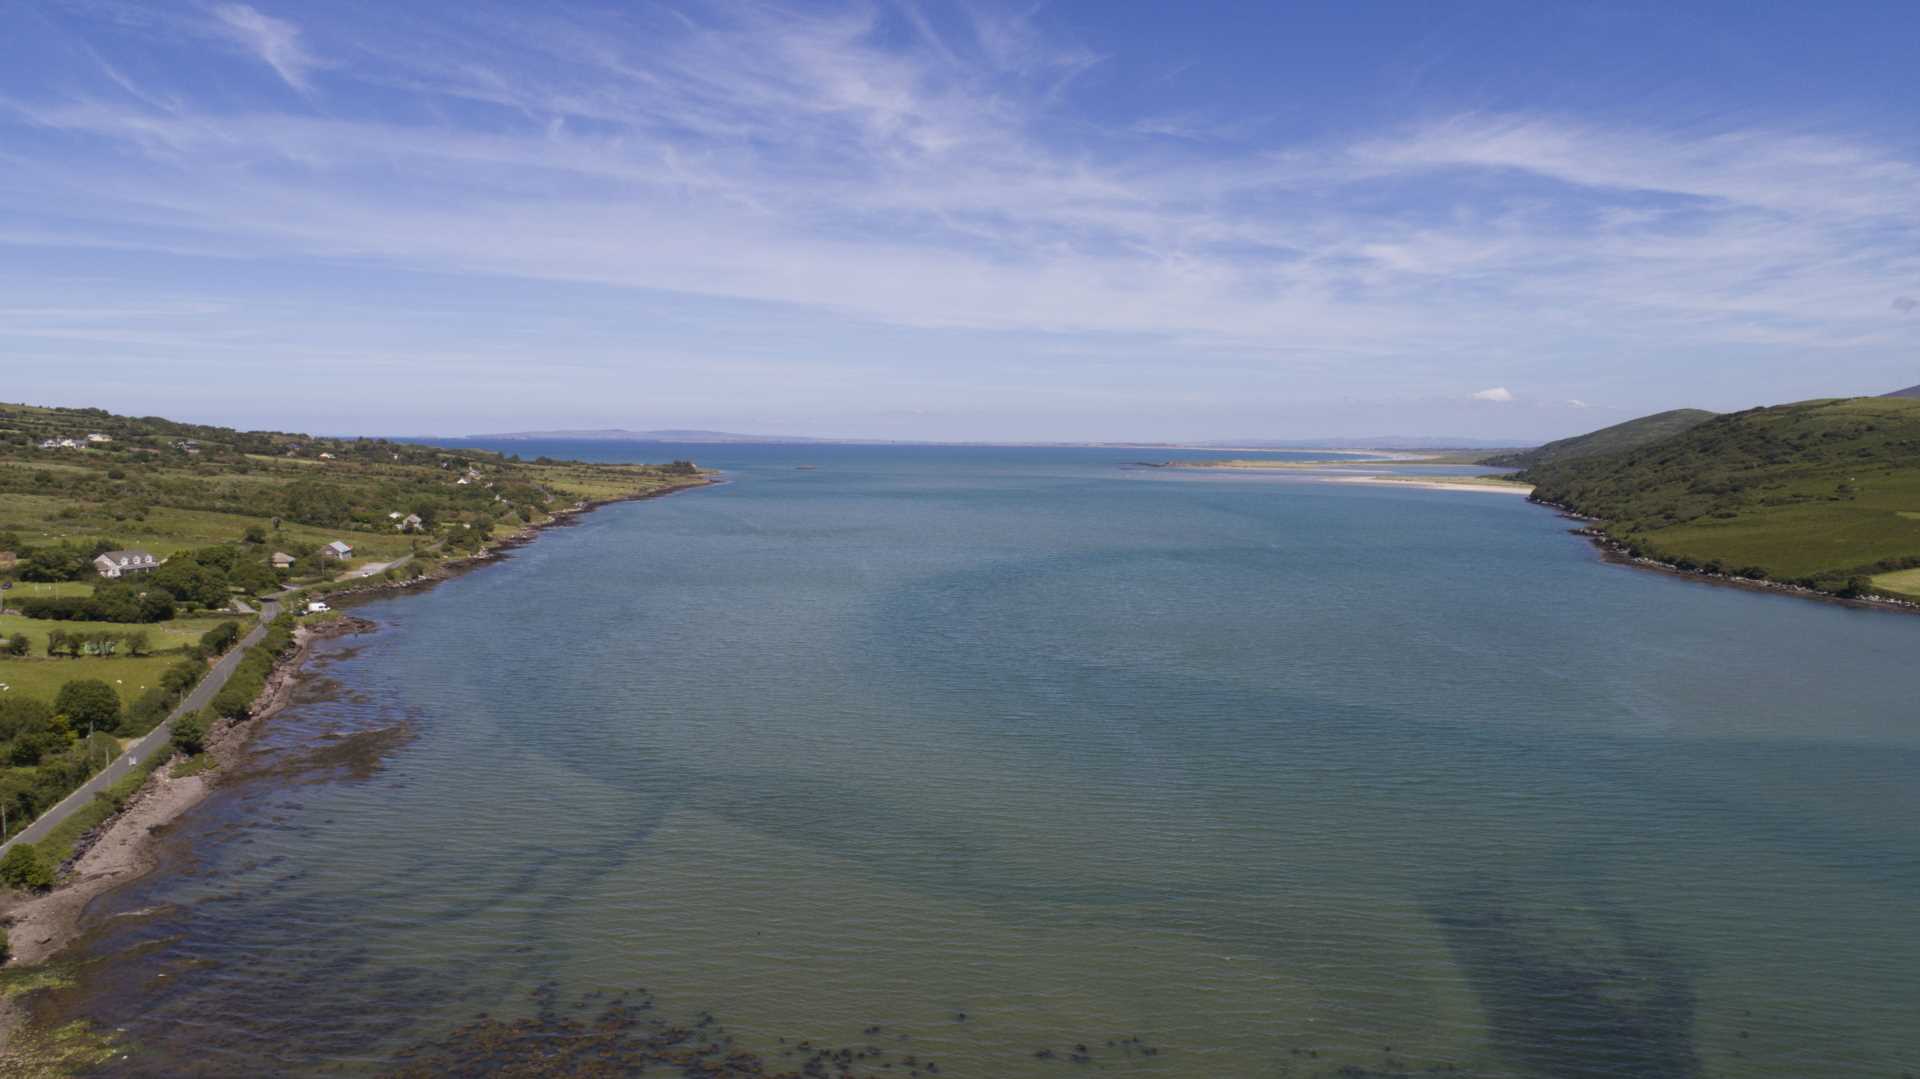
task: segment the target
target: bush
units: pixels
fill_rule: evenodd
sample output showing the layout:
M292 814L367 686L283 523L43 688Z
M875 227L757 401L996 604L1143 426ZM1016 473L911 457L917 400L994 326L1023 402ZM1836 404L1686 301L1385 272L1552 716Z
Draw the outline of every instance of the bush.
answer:
M205 749L207 733L207 724L201 712L183 717L173 725L171 736L171 747L176 754L185 757L200 753Z
M44 890L51 887L53 880L53 869L35 845L17 842L0 860L0 882L18 888L30 890Z
M168 693L177 697L184 694L195 685L204 676L206 669L202 663L189 659L183 659L173 664L161 675L160 684Z
M11 959L10 944L5 927L0 927L0 964L4 964Z
M121 709L118 695L111 685L99 679L76 679L63 685L56 698L54 707L56 712L65 716L71 728L91 727L98 730L110 730L118 725Z
M22 633L15 633L8 639L6 648L7 654L18 657L28 655L30 648L30 640Z
M205 655L220 655L229 649L241 636L241 628L237 622L226 621L207 631L200 638L199 647Z
M147 733L163 721L177 698L162 687L154 687L143 692L128 709L118 730L123 736L138 736Z

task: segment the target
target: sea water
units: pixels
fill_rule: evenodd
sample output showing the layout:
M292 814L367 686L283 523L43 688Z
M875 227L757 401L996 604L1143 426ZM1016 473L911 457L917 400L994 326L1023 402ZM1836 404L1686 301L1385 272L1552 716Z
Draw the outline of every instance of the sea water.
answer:
M854 1074L1222 1076L1444 1073L1489 1076L1894 1076L1920 1069L1920 619L1692 583L1605 563L1553 513L1509 495L1336 484L1312 476L1137 468L1166 450L671 445L502 444L521 453L640 460L687 456L726 470L724 485L606 509L432 591L362 604L377 631L323 645L301 702L269 724L251 778L230 782L167 836L163 870L97 903L78 986L47 1006L122 1032L113 1074L381 1073L474 1017L593 1016L600 1000L644 987L651 1014L717 1031L776 1070L849 1046Z

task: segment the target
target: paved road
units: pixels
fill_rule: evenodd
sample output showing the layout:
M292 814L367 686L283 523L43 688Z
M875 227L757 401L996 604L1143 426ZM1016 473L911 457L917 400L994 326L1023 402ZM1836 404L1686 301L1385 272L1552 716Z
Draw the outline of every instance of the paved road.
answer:
M26 828L0 846L0 856L17 842L36 843L73 813L90 802L94 795L124 776L141 761L149 759L153 753L166 753L175 720L206 706L226 683L241 660L246 649L259 641L265 634L266 624L278 615L280 606L277 600L269 599L262 604L259 622L213 666L202 680L161 724Z

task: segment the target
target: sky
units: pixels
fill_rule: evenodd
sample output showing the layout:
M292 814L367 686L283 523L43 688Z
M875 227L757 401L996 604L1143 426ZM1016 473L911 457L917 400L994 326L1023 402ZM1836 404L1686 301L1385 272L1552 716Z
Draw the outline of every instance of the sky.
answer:
M1154 440L1419 436L1523 441L1563 436L1676 406L1729 410L1812 397L1878 393L1920 382L1920 8L1913 3L1132 3L583 3L0 0L0 401L87 406L237 426L348 434L447 434L607 426L912 439Z

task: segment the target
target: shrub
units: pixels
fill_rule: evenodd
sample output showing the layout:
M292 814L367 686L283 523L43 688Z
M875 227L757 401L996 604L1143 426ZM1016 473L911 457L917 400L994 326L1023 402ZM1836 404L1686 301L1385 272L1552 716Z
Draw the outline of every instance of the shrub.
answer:
M65 716L70 727L77 729L85 725L100 730L111 730L119 723L121 709L118 695L111 685L99 679L77 679L65 683L57 695L54 706L56 712Z
M207 723L200 712L182 718L173 725L171 736L171 745L174 752L182 756L190 756L202 752L205 748L207 732Z
M161 675L160 684L167 692L177 697L184 694L200 680L205 673L205 668L201 663L188 659L177 662L171 666Z
M138 736L147 733L163 721L177 697L161 687L154 687L143 692L128 709L119 729L119 733L129 736Z
M0 882L18 888L30 890L43 890L51 887L53 880L53 870L36 846L26 843L16 843L0 860Z
M30 648L30 640L22 633L15 633L8 639L6 650L9 655L18 657L28 655Z
M241 630L238 622L226 621L205 632L199 640L199 646L203 653L209 655L219 655L228 650L241 635Z

